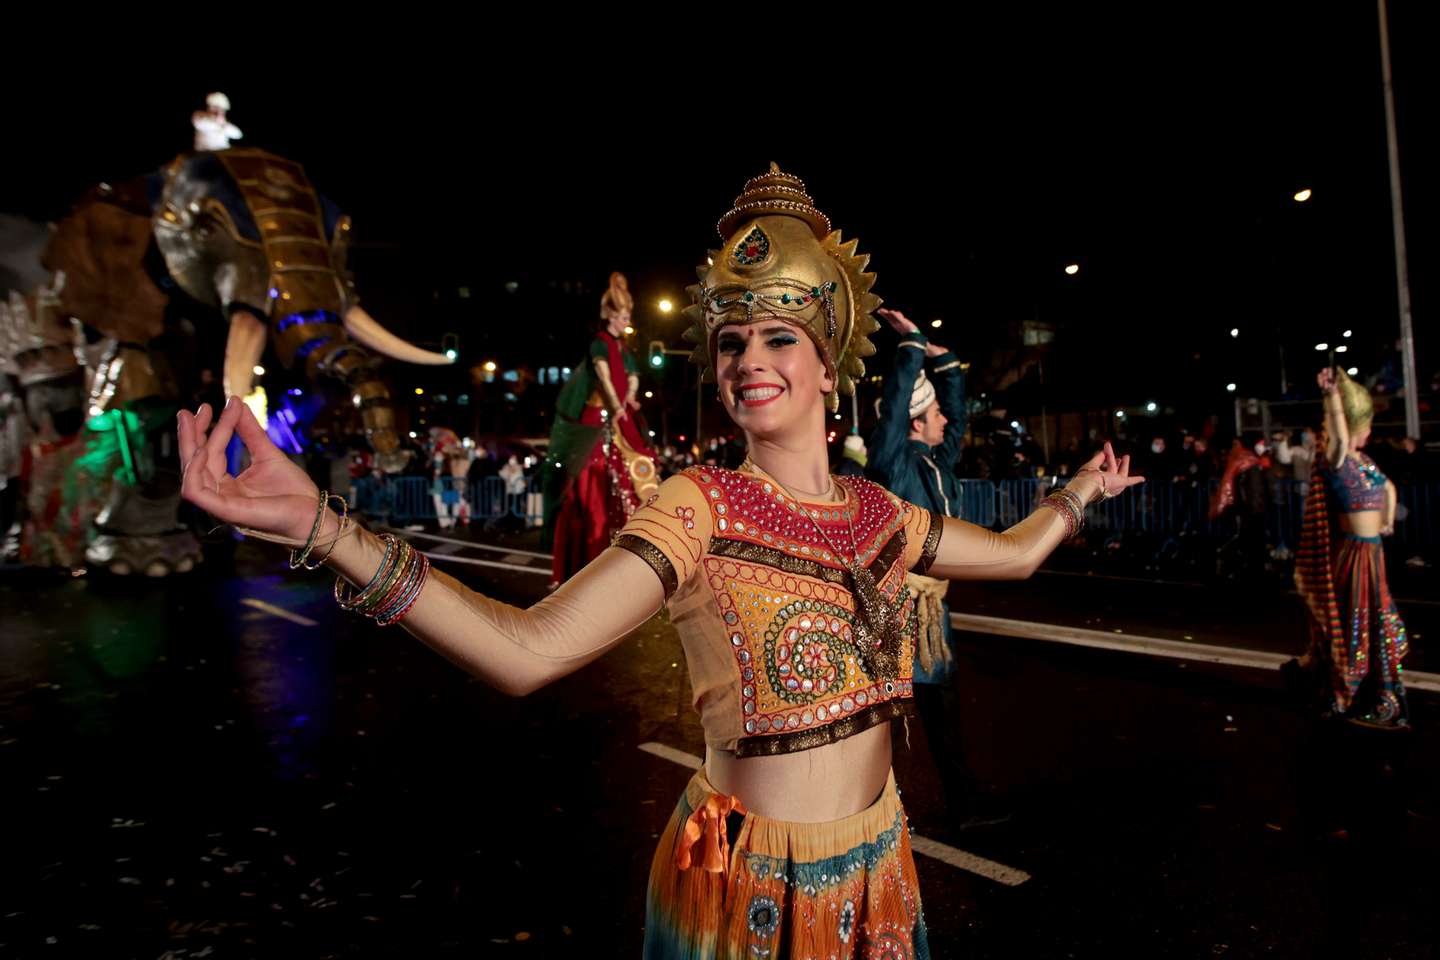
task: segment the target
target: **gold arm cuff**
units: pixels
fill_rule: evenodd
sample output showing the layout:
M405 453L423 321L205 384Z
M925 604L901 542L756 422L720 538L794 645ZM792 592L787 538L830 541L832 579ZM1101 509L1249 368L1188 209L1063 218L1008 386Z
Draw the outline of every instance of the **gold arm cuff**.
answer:
M920 556L911 572L924 575L933 564L936 558L943 529L943 516L931 509L929 513L931 518L930 526L925 539Z
M678 586L678 578L673 565L664 552L646 539L630 534L622 534L613 541L612 545L628 551L632 553L647 563L660 579L664 595L667 600L674 593Z

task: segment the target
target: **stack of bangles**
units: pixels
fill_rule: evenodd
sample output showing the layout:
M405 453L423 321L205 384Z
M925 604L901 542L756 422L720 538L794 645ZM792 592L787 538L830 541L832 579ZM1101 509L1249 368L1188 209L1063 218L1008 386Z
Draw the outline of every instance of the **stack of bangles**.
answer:
M344 609L373 618L381 626L387 626L398 622L408 613L423 589L430 567L429 560L406 541L390 534L381 534L380 539L387 545L380 566L368 584L357 593L346 594L349 588L343 579L337 577L334 590L335 600Z
M1047 507L1055 511L1064 519L1066 526L1065 539L1073 538L1084 528L1085 506L1079 495L1068 489L1060 488L1040 501L1040 507Z

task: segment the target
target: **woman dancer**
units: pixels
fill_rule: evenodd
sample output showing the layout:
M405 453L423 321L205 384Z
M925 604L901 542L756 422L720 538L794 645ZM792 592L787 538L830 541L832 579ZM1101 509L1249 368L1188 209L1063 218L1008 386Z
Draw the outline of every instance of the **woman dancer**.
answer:
M1393 533L1397 497L1395 488L1363 450L1370 436L1374 405L1367 391L1344 372L1326 368L1317 375L1325 406L1324 436L1317 445L1297 560L1296 579L1308 608L1311 646L1304 665L1317 669L1322 686L1323 712L1369 726L1391 729L1407 727L1409 721L1400 664L1408 650L1407 631L1388 588L1381 537Z
M499 689L521 695L595 660L666 604L684 647L707 743L706 761L682 795L654 856L647 904L646 957L929 956L906 822L892 777L889 721L911 710L914 619L904 575L912 570L943 578L1025 578L1082 523L1085 505L1140 482L1107 446L1032 515L1000 534L918 508L863 480L829 475L825 418L863 372L878 301L854 240L842 244L799 180L772 168L751 181L718 226L725 246L711 254L688 311L697 362L717 381L724 408L746 435L750 457L738 471L698 466L667 480L601 556L528 611L490 600L429 567L402 539L363 532L327 509L324 495L276 449L234 399L214 424L208 406L179 418L185 496L215 516L301 548L292 563L326 562L340 573L335 593L342 606L405 629ZM237 478L225 475L224 448L235 431L252 451L253 465Z

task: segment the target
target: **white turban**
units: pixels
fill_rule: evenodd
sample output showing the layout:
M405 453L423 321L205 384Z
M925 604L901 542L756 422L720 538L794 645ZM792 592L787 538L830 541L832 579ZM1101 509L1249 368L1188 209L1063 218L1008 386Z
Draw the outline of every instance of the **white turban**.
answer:
M206 99L206 106L212 108L228 112L231 108L231 104L226 95L221 92L211 92Z
M909 405L909 415L912 419L920 417L925 411L936 399L936 390L922 369L915 382Z

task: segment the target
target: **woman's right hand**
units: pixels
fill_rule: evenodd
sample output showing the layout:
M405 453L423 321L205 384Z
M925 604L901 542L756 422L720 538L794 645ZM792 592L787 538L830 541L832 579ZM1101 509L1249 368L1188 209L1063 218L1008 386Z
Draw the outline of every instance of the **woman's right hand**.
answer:
M919 328L914 322L910 320L900 311L887 308L881 308L876 311L897 333L902 335L917 332Z
M1321 370L1317 375L1317 382L1323 394L1328 394L1332 392L1336 389L1336 380L1334 370L1328 367Z
M232 396L212 429L213 412L208 404L202 404L194 415L182 410L177 417L179 451L183 468L182 497L223 522L248 527L265 534L302 543L308 539L316 518L319 490L302 469L295 465L273 444L245 403ZM238 476L232 478L227 472L226 448L236 430L251 456L251 465Z

